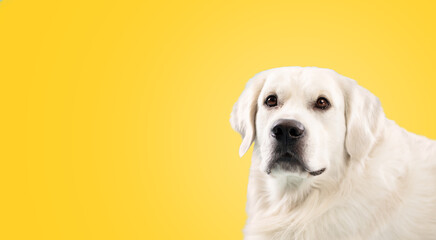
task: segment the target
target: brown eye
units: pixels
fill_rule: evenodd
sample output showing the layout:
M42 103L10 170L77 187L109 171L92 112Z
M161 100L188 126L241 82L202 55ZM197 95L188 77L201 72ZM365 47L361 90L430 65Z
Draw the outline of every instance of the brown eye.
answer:
M321 98L318 98L315 104L315 106L316 108L323 109L323 110L328 108L329 106L330 108L330 104L329 101L325 98L323 97L319 97Z
M265 103L268 107L272 107L277 106L277 97L275 95L271 95L267 97L265 101Z

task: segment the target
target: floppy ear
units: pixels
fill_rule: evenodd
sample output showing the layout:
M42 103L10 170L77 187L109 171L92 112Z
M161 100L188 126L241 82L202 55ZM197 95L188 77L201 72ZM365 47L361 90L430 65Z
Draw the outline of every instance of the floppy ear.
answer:
M240 133L243 139L240 147L239 152L240 158L247 152L255 138L255 118L257 110L257 101L264 82L264 78L257 75L248 81L243 92L236 103L234 104L233 109L230 120L231 125L234 130Z
M345 146L352 159L363 159L369 154L375 143L383 127L385 118L379 99L368 90L360 86L352 79L344 78L345 86L344 90L345 100L345 111L346 129Z

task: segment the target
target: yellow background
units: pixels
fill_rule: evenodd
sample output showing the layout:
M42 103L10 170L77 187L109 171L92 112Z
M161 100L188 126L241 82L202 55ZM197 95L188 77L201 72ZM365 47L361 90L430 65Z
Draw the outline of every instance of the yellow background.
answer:
M316 66L330 68L357 81L380 98L387 116L410 131L436 139L435 87L436 71L435 6L428 1L367 1L360 3L345 1L245 1L150 1L76 0L72 1L4 0L0 2L0 87L1 137L0 150L1 170L0 239L241 239L245 218L245 198L251 152L239 160L238 152L241 137L230 129L229 116L233 104L243 89L247 80L259 71L280 66Z

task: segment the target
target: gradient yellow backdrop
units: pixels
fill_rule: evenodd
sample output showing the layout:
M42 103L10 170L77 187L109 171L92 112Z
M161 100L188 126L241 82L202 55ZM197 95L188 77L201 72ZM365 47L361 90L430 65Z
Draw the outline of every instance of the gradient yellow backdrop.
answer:
M241 239L245 218L245 198L251 152L241 159L237 156L241 137L230 128L229 115L232 107L248 79L259 71L280 66L316 66L330 68L357 81L379 97L387 115L410 131L436 139L435 87L436 25L435 5L429 1L367 1L360 3L345 1L202 1L88 1L2 0L0 4L0 94L1 121L0 128L1 194L0 203L0 239Z

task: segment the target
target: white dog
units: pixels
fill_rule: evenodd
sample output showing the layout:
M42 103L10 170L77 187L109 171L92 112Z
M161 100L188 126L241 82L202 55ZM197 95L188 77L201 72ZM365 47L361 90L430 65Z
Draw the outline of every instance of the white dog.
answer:
M248 219L244 231L245 239L385 239L436 239L436 142L406 131L385 116L378 98L352 80L330 70L311 67L282 67L261 72L251 79L235 105L230 119L232 127L242 135L243 139L239 152L241 157L255 141L249 180L247 208Z

